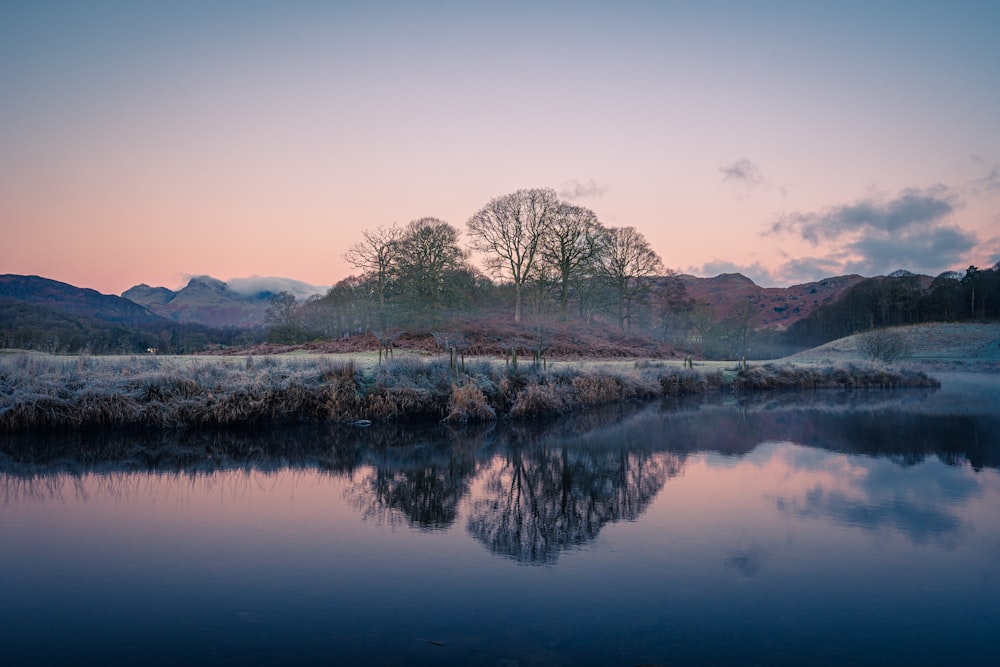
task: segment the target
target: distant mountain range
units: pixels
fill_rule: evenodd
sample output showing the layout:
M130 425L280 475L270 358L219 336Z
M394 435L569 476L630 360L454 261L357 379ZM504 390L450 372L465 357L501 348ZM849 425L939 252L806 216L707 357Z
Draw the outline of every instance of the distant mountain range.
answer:
M0 279L0 297L56 310L64 314L87 317L134 327L145 327L173 322L219 328L249 329L264 326L267 309L275 293L288 290L303 300L307 295L324 293L326 288L282 278L258 278L234 280L229 283L207 276L192 277L184 288L177 291L141 284L128 289L120 296L109 295L36 276L2 275ZM763 288L741 274L736 273L707 278L684 275L680 278L694 302L711 308L715 320L725 319L738 304L751 300L763 308L753 321L753 328L784 329L824 305L836 301L844 292L864 279L857 275L841 276L784 288Z
M198 324L218 328L234 327L239 328L250 328L264 326L266 313L273 296L279 292L288 291L301 300L313 294L323 294L327 289L284 278L252 278L236 279L227 283L208 276L197 276L191 278L185 287L175 292L164 287L151 287L145 284L136 285L122 293L122 297L143 306L153 313L177 322Z

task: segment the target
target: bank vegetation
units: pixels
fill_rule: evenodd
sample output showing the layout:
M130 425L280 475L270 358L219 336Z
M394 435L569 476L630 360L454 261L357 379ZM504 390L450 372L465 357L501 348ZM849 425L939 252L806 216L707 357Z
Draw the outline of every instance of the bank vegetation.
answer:
M0 432L14 432L85 428L147 428L166 429L325 421L365 424L376 421L443 420L460 423L501 419L526 419L570 413L610 403L724 391L837 388L842 389L918 387L938 386L936 381L923 373L866 364L818 367L767 364L733 368L683 366L677 362L647 361L615 366L590 363L555 367L522 363L518 368L501 360L476 360L460 365L449 359L397 358L376 365L326 357L268 357L221 358L135 356L131 357L63 357L34 354L11 354L0 357Z

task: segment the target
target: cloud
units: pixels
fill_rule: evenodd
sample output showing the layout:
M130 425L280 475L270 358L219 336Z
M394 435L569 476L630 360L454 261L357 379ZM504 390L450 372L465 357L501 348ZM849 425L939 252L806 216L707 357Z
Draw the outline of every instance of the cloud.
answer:
M597 183L595 179L591 178L584 183L574 179L563 183L558 194L561 198L572 200L586 198L595 198L600 197L609 191L610 187Z
M933 274L958 265L966 253L977 246L977 238L970 233L955 227L947 226L895 236L885 235L866 235L849 244L848 248L860 258L846 263L847 272L865 275L885 274L901 268Z
M985 193L991 195L996 195L1000 194L1000 166L994 165L985 175L972 181L972 187L974 192L981 193Z
M815 244L822 240L834 240L853 232L869 233L878 232L891 234L931 226L939 223L961 206L956 197L947 187L939 185L925 190L910 188L902 191L896 198L884 202L880 197L870 197L851 204L832 207L818 213L794 213L781 216L771 227L771 233L794 233Z
M729 183L745 186L751 188L764 183L764 178L760 169L755 163L745 157L730 164L720 166L719 170L723 175L723 181Z
M991 267L1000 264L1000 236L993 237L981 243L977 249L987 261L987 265ZM996 219L1000 224L1000 215ZM982 259L977 260L982 262ZM977 259L972 262L975 263Z
M330 286L317 286L293 279L278 277L264 277L255 275L250 277L230 279L227 283L231 290L244 295L254 295L262 293L271 293L288 292L294 295L297 299L302 300L314 295L325 294Z
M841 259L842 272L869 275L885 274L897 269L905 269L933 274L952 267L978 244L975 235L947 222L948 218L964 204L952 190L941 184L927 189L907 188L891 199L873 196L849 204L831 207L819 212L797 212L780 216L765 234L798 236L816 246L822 243L828 251L827 258L834 260ZM792 264L787 270L792 271L797 267Z
M781 278L781 282L789 284L801 284L816 281L842 273L844 268L843 260L832 257L801 257L792 259L786 262L775 272L776 276Z

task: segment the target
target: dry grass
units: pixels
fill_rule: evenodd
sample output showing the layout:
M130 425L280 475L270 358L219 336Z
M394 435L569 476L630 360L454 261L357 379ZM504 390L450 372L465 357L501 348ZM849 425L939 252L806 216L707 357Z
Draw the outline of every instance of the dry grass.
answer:
M501 362L469 361L464 374L453 371L446 361L400 358L378 366L321 355L271 356L206 359L202 357L58 357L36 354L0 355L0 432L13 432L90 427L136 427L162 429L319 421L341 422L434 419L461 422L487 421L505 417L520 419L561 414L615 402L728 390L746 391L785 388L839 388L929 386L935 383L925 375L861 365L822 368L766 365L738 371L714 365L688 369L671 362L553 365L546 369L526 365L516 374Z
M771 364L766 364L739 370L732 383L734 390L747 391L802 389L894 389L906 387L937 387L941 384L921 371L909 369L892 369L871 365L828 366L819 368Z
M473 421L490 421L496 419L496 410L489 404L486 396L480 387L470 381L462 384L452 384L449 402L449 412L446 418L448 421L466 423Z

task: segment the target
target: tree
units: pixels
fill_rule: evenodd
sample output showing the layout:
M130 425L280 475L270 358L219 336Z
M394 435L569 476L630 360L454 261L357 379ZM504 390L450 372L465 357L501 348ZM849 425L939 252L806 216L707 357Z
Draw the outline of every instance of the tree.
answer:
M309 299L302 307L300 312L304 326L329 336L344 337L362 332L377 326L375 322L377 305L371 300L373 277L350 276L341 280L330 288L326 295L317 299Z
M692 326L690 317L694 306L694 301L688 294L686 285L674 270L667 269L663 278L659 283L657 291L662 334L664 340L683 340Z
M981 280L981 273L977 266L970 265L966 271L964 276L961 281L966 290L969 294L970 312L970 318L975 318L976 296L976 292Z
M567 319L567 308L571 283L588 261L597 255L605 231L598 221L595 213L588 209L568 204L560 203L550 225L541 238L540 252L544 265L550 269L558 285L560 314L563 319Z
M395 273L399 295L416 314L418 319L432 325L436 324L441 310L446 303L457 273L464 272L464 253L457 245L459 232L447 222L431 217L410 221L395 245L396 266Z
M750 351L750 342L753 331L751 323L762 311L762 306L754 302L751 296L747 301L738 303L731 311L728 323L728 335L732 339L734 357L739 358L747 356Z
M387 327L386 318L386 306L387 292L394 273L402 231L395 223L389 227L379 227L373 231L364 231L360 242L352 246L344 256L345 260L361 271L366 278L370 278L377 298L379 313L379 326L383 328Z
M652 249L642 234L633 227L610 228L603 238L598 258L601 273L611 286L616 298L619 324L619 328L631 330L635 302L641 296L650 291L650 279L662 270L662 261Z
M288 292L281 292L271 297L265 316L265 321L268 326L273 327L295 327L299 325L298 306L295 296Z
M291 344L302 342L308 339L308 334L303 328L300 313L300 308L293 294L286 292L280 292L272 297L265 315L265 321L269 328L267 338L268 342Z
M485 254L486 267L502 278L507 278L513 283L515 294L515 322L521 321L522 290L527 281L531 278L539 257L539 249L543 236L551 226L560 204L553 189L525 189L493 199L466 222L472 241L472 248Z

